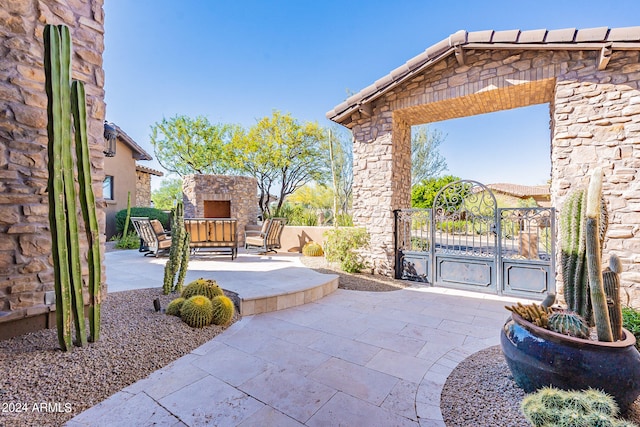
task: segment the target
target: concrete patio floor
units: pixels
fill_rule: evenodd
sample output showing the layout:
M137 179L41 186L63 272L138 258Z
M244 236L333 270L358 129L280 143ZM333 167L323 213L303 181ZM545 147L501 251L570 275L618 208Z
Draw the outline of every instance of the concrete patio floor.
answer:
M444 426L440 406L440 393L450 372L469 355L499 343L499 331L509 314L503 307L515 299L445 289L417 286L390 292L366 292L339 290L313 302L286 309L244 317L214 339L142 380L126 388L69 421L68 426L198 426L205 425L228 426ZM293 255L275 255L268 259L250 261L251 256L242 253L236 261L220 258L201 262L206 265L189 272L188 279L200 277L203 270L226 288L225 280L231 278L249 265L260 264L260 269L277 272L283 262L293 263L296 274L282 276L283 283L309 271ZM129 256L136 264L137 276L133 277L131 265L123 271L121 255L106 254L107 278L110 291L157 286L162 277L163 261ZM259 282L263 271L253 271L255 281Z

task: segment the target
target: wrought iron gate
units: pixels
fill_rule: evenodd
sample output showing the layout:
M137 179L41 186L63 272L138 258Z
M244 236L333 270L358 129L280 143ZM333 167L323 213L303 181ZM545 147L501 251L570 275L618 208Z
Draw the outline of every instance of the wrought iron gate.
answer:
M475 181L465 180L449 184L436 195L432 209L408 209L395 211L396 278L426 282L439 286L534 298L555 290L555 221L553 208L498 208L495 196L488 187Z

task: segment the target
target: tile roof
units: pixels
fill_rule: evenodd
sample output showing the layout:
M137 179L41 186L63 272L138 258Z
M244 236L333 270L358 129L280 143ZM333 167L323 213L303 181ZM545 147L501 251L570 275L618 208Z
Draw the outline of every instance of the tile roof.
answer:
M410 77L452 54L463 49L555 49L578 50L601 50L604 46L613 50L620 49L640 50L640 26L635 27L613 28L604 27L581 29L572 28L551 30L542 29L532 30L517 30L498 31L490 30L470 32L461 30L431 46L421 53L344 101L325 114L328 119L340 123L365 104L381 96Z
M160 177L164 175L163 172L147 167L140 165L136 163L136 170L139 171Z
M493 191L495 191L514 196L522 198L528 197L543 196L550 196L550 187L547 185L531 186L514 184L504 183L488 184L487 187Z
M133 157L136 160L153 160L152 156L147 152L139 145L125 132L118 126L112 123L111 123L116 129L119 139L131 148Z

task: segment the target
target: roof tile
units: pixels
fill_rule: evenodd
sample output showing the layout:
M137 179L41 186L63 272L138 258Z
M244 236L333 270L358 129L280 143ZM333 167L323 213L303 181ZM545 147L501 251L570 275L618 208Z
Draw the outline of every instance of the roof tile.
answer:
M447 38L427 48L425 52L431 57L429 58L434 57L447 50L450 48L449 43L449 38Z
M407 64L406 63L391 71L390 76L395 80L401 77L410 70Z
M486 30L473 32L468 33L467 37L468 43L491 43L494 32L493 30Z
M504 31L497 31L494 33L492 43L513 43L517 42L519 34L520 34L520 30L508 30Z
M566 28L568 29L549 30L545 42L548 43L552 43L573 42L574 40L576 29L574 28Z
M427 61L429 58L429 56L426 51L425 51L410 60L406 63L409 67L411 70Z
M385 75L385 76L375 81L374 85L375 84L377 88L381 88L387 85L393 81L392 77L389 75Z
M600 27L598 28L594 28L582 29L578 30L575 40L577 42L594 42L605 41L608 33L609 29L608 27Z
M640 41L640 26L634 26L636 27L613 28L609 31L608 41Z
M545 37L547 33L547 29L540 29L536 30L532 30L522 31L518 40L519 43L542 43L545 41Z
M455 33L449 36L449 46L454 46L458 44L463 44L467 42L467 31L465 30L460 30Z

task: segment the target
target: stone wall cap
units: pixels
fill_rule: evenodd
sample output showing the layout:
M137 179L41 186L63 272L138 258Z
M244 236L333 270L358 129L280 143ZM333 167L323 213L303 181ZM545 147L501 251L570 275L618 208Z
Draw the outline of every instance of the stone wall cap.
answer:
M351 120L351 115L356 112L361 105L371 102L383 95L412 76L454 53L455 48L509 50L516 49L520 50L551 49L591 50L603 48L600 44L611 45L610 49L625 49L640 50L640 27L612 28L599 27L595 28L579 29L572 28L551 30L543 29L521 31L520 29L495 31L491 30L469 32L461 30L434 44L364 89L350 97L326 113L327 118L340 124L348 124Z

